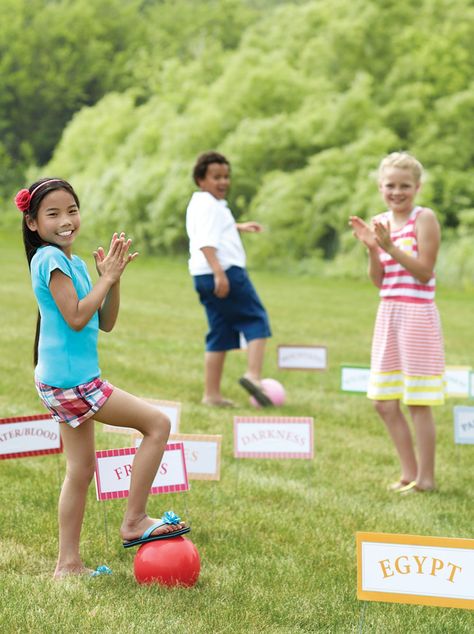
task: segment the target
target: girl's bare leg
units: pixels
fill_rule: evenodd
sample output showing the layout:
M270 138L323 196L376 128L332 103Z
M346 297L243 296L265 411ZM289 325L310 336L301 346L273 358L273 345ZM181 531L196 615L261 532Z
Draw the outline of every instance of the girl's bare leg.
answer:
M226 351L206 351L205 356L205 386L203 399L203 403L214 404L218 404L224 401L221 391L221 382L226 354Z
M395 446L400 460L401 468L401 481L411 482L416 479L418 470L411 432L406 419L402 411L398 400L388 400L386 401L374 401L374 405L376 410L384 422Z
M421 489L433 489L435 485L434 471L435 467L435 455L436 431L433 417L431 407L427 406L409 406L410 413L414 424L419 458L416 479L417 486Z
M54 577L59 578L72 574L83 574L87 571L80 557L80 537L88 488L93 476L95 464L94 433L94 420L87 420L77 428L72 428L63 422L60 426L60 431L66 458L66 475L60 494L58 511L59 529L59 553Z
M164 414L150 404L118 388L114 388L113 392L105 404L94 416L97 421L115 426L135 428L143 434L143 440L134 457L127 507L120 530L121 535L124 540L131 540L139 538L156 520L147 516L146 507L150 489L162 459L170 431L170 421ZM154 535L172 532L183 526L164 525L153 532Z

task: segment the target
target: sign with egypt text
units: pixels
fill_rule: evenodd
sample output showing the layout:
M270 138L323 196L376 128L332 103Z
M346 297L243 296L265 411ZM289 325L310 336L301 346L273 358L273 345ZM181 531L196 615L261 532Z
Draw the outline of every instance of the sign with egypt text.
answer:
M356 534L358 579L357 598L363 600L474 609L474 539L449 538L393 534L359 532Z

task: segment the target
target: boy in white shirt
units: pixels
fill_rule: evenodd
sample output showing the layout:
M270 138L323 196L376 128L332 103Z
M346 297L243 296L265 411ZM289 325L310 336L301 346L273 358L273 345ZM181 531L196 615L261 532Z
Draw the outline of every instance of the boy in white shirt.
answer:
M193 170L193 177L200 190L194 193L188 205L186 216L186 227L190 243L189 271L193 277L195 288L206 311L209 327L206 339L204 404L212 406L233 406L232 402L224 398L221 393L221 380L227 351L240 347L240 332L244 335L247 342L247 371L238 381L262 406L271 406L271 401L261 388L260 383L266 340L271 334L268 316L245 270L246 258L239 232L262 232L262 226L255 222L236 223L225 199L230 185L230 164L224 156L216 152L207 152L199 156Z

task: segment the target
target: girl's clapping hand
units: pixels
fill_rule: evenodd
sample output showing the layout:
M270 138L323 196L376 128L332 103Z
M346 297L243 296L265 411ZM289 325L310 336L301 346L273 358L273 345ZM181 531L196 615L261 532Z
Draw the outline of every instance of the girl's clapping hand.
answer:
M378 243L373 229L363 220L359 217L355 216L351 216L349 219L349 224L352 228L354 236L366 246L367 248L372 249L377 247Z
M130 238L127 240L123 231L120 235L114 233L111 240L109 251L106 256L103 248L99 247L93 254L99 276L109 276L114 283L118 281L128 263L135 259L138 255L138 252L128 253L132 242Z
M381 222L375 219L374 218L373 224L374 232L377 243L381 248L388 252L393 245L391 237L390 227L390 223L388 220L385 222Z

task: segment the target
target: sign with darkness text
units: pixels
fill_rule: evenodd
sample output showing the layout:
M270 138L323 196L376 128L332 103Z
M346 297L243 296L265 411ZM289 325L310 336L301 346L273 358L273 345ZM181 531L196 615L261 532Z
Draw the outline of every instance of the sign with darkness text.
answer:
M313 446L313 417L273 417L269 416L253 417L243 417L235 416L234 421L234 456L237 458L312 459L314 455Z

